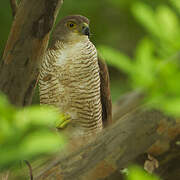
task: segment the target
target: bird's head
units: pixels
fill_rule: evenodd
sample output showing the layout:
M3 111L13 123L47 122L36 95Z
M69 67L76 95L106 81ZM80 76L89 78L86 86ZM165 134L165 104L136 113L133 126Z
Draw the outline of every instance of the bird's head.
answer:
M81 40L88 37L90 34L89 25L89 21L86 17L79 15L71 15L73 16L68 16L62 19L57 25L54 31L52 36L52 40L54 43L59 40L59 41L72 42L80 41Z

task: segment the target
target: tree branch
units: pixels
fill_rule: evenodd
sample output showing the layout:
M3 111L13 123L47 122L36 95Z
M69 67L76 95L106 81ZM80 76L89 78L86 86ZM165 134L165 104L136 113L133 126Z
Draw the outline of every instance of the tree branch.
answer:
M12 26L4 52L3 57L0 68L0 90L6 94L9 98L12 103L19 106L27 105L31 103L32 96L33 92L37 79L39 70L38 70L41 59L46 49L49 39L49 35L54 23L59 9L62 3L62 0L23 0L20 4L14 20Z
M10 3L12 11L12 16L15 17L18 7L17 2L16 0L10 0Z

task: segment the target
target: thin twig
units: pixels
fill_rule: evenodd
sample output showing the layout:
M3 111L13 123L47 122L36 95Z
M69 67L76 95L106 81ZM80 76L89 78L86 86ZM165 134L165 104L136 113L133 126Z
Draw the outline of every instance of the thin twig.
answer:
M10 0L11 10L12 8L12 13L13 17L15 17L18 7L17 1L15 0Z
M24 161L28 167L29 169L30 180L33 180L33 174L31 164L26 160L24 160Z

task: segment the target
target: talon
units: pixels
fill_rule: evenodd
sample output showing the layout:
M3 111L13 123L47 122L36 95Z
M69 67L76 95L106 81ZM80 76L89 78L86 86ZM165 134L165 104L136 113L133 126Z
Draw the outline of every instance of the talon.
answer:
M59 123L57 123L56 128L61 129L65 128L71 121L71 119L70 115L66 114L61 114L60 116L61 122Z

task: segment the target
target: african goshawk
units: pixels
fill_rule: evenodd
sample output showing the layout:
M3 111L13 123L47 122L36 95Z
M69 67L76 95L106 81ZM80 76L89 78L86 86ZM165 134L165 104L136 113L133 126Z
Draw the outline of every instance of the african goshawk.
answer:
M86 17L78 15L71 16L68 16L62 19L57 25L52 35L52 40L42 61L39 80L40 96L40 103L51 105L57 107L59 111L65 115L65 117L70 117L70 121L69 126L73 129L71 133L72 136L82 136L95 134L101 131L104 125L111 121L111 102L109 86L109 78L106 65L98 59L96 48L89 39L89 21Z

